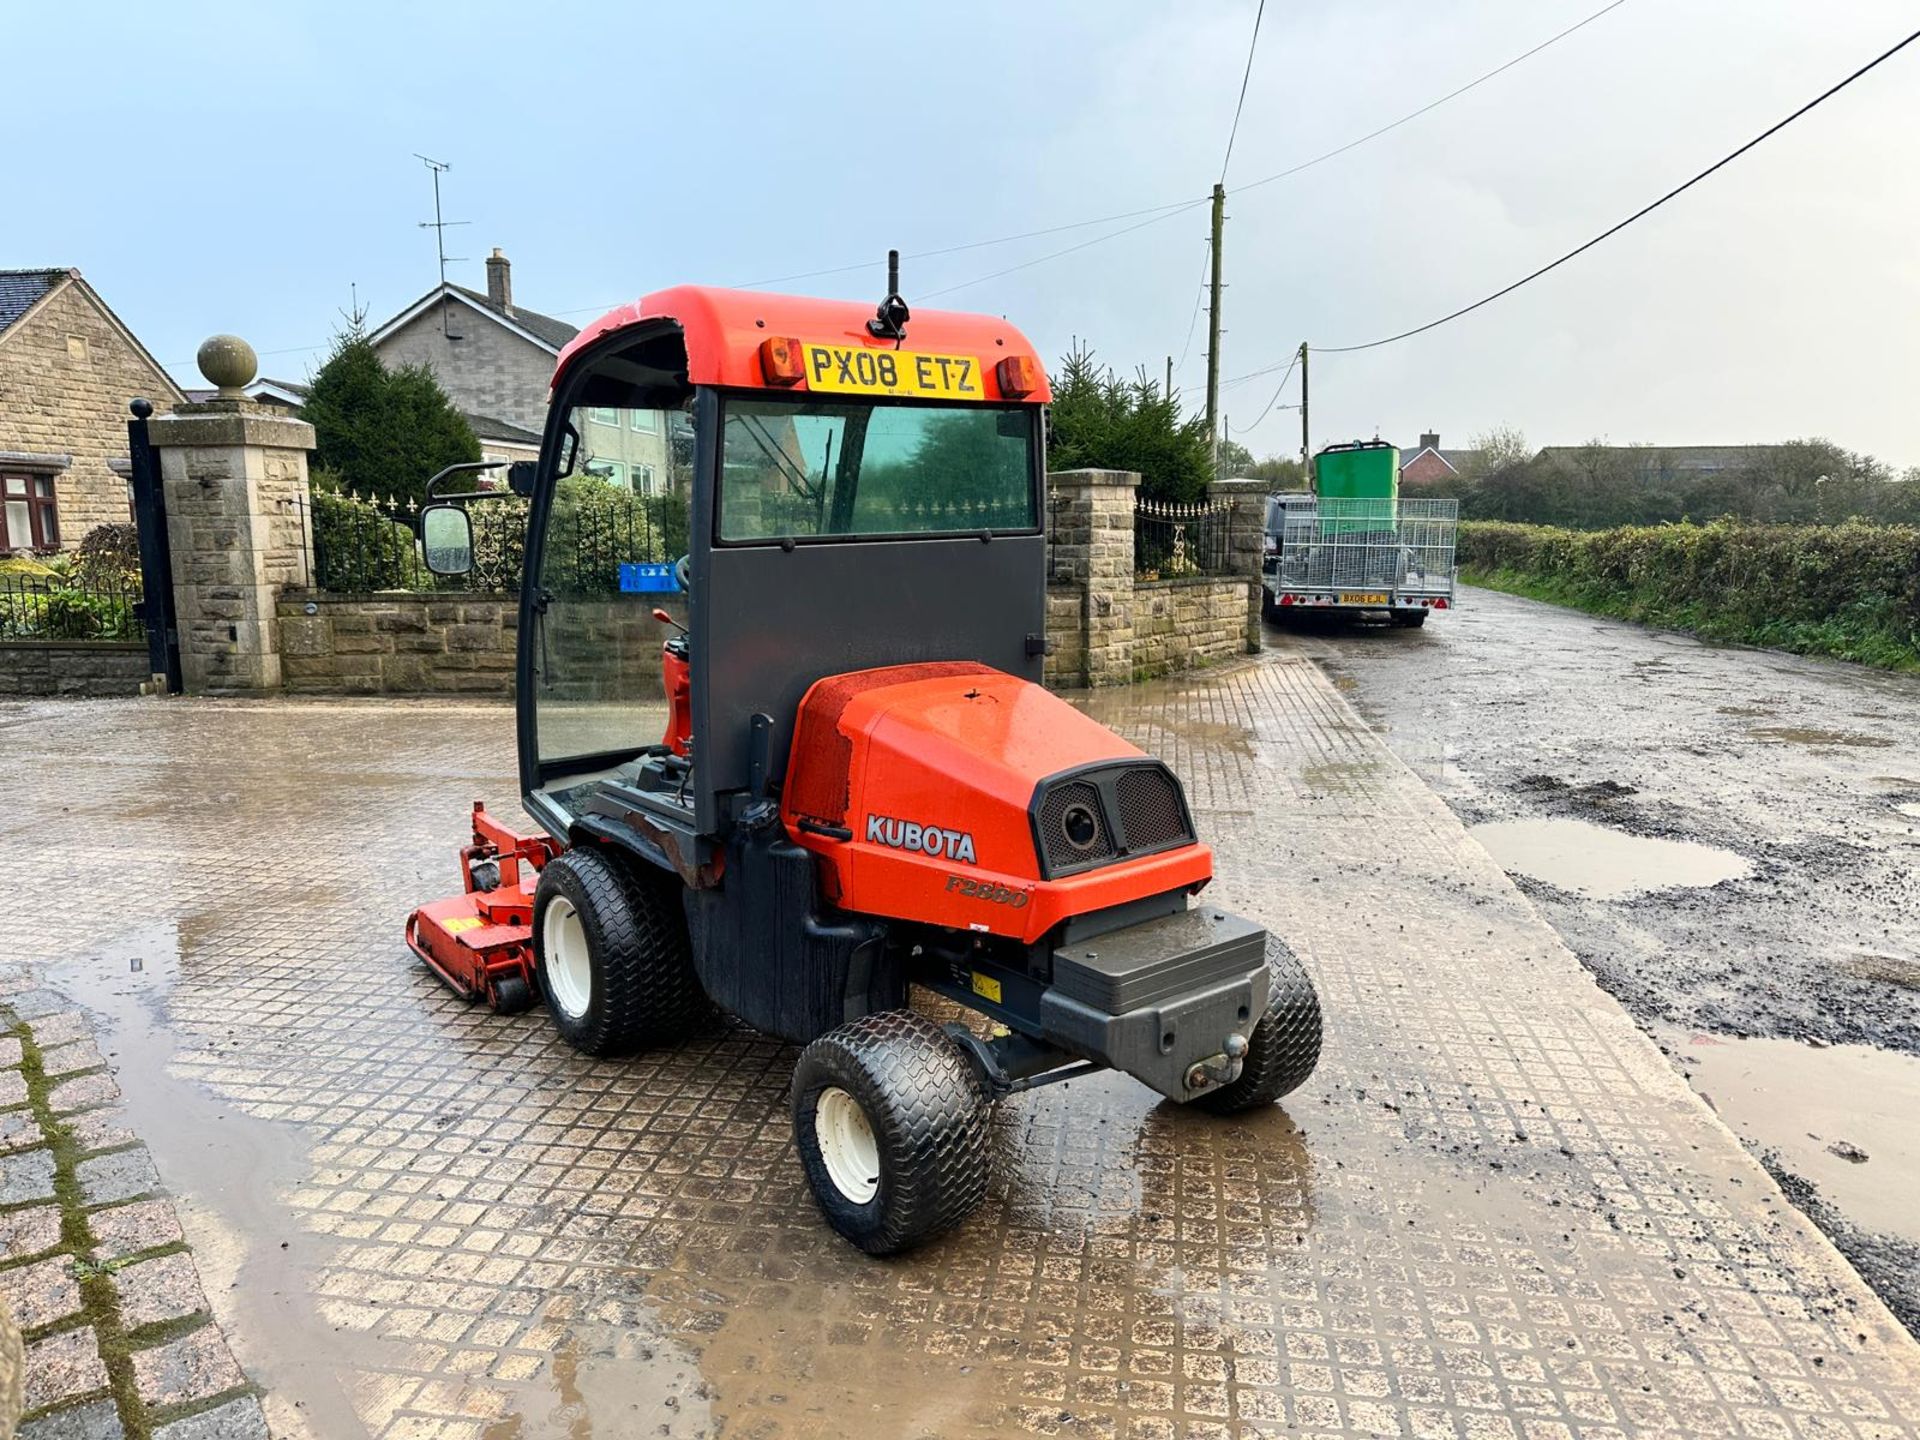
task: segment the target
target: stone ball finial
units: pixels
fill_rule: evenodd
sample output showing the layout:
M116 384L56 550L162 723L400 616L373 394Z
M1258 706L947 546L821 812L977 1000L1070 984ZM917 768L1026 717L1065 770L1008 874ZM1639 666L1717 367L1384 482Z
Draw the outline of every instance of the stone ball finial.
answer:
M197 358L199 368L203 376L217 387L222 398L244 398L244 387L256 377L258 367L257 356L252 346L238 336L222 334L209 337L199 348Z

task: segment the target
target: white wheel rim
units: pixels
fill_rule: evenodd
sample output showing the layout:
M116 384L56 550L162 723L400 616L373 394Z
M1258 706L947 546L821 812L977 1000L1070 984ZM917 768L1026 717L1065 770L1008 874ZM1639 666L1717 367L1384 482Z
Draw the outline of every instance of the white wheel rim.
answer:
M542 934L546 979L551 1000L570 1018L578 1019L586 1014L592 999L592 972L588 944L578 911L563 895L554 895L545 909Z
M855 1204L869 1203L877 1192L879 1176L879 1146L866 1114L852 1095L836 1086L822 1090L815 1107L815 1136L830 1180L843 1197Z

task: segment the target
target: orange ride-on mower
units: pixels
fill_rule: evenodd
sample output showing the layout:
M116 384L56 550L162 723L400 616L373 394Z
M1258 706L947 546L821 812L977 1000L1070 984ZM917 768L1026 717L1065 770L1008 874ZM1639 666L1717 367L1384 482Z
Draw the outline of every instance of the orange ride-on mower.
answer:
M461 852L467 893L423 908L409 925L415 948L458 990L515 1009L528 974L562 1036L584 1053L608 1058L676 1044L718 1010L802 1048L790 1092L796 1149L825 1219L873 1254L902 1251L961 1222L987 1190L986 1108L1001 1097L1108 1066L1172 1099L1223 1115L1270 1103L1307 1079L1320 1052L1319 1001L1297 960L1259 925L1195 900L1213 875L1178 780L1166 767L1043 688L1045 573L1043 415L1048 382L1026 338L999 318L910 311L895 287L876 313L849 303L683 286L618 309L583 331L560 356L540 460L513 467L510 489L530 498L518 632L517 723L522 802L546 835L523 840L475 812L475 845ZM426 560L440 574L465 573L508 513L477 495L435 498L420 519ZM940 994L992 1023L943 1026L907 1007L910 984ZM666 735L653 731L663 687L670 699ZM684 591L685 627L665 608ZM520 865L538 872L529 904Z

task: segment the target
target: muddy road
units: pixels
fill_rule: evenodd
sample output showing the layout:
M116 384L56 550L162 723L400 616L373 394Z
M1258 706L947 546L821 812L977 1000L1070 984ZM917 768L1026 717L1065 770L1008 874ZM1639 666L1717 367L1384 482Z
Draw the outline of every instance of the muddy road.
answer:
M1440 793L1608 990L1618 997L1914 1331L1920 1335L1920 678L1764 651L1725 648L1477 589L1421 631L1318 626L1269 629L1269 642L1313 656L1401 757Z

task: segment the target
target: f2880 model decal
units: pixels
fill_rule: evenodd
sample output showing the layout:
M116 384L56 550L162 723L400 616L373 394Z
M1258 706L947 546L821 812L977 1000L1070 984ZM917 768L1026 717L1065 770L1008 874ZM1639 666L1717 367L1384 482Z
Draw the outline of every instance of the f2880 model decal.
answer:
M929 856L969 864L976 863L975 841L969 833L877 815L867 816L866 842L920 852Z
M959 875L949 874L945 889L968 897L1005 905L1016 909L1023 908L1029 904L1030 896L1027 892L1013 889L995 882L979 881Z

